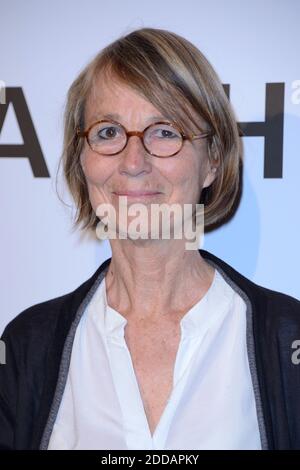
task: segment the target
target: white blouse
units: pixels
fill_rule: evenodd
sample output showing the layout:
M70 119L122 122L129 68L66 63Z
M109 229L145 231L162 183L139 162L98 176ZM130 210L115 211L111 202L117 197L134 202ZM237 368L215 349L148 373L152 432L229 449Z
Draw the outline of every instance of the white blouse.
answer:
M248 360L246 341L246 304L216 269L214 279L204 297L185 314L180 322L181 337L174 368L173 389L153 436L150 432L129 350L124 337L124 328L128 320L107 304L105 277L102 281L82 317L76 331L66 385L49 444L48 449L115 449L170 450L233 449L261 449L261 444L253 389Z

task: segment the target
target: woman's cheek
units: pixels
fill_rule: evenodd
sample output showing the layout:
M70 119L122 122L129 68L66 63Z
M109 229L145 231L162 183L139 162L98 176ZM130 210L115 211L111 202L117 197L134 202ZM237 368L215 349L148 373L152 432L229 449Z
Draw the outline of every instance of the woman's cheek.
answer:
M86 179L88 183L96 184L100 184L101 186L101 180L105 176L99 164L94 158L92 155L83 155L81 158L81 163L82 169L85 175Z

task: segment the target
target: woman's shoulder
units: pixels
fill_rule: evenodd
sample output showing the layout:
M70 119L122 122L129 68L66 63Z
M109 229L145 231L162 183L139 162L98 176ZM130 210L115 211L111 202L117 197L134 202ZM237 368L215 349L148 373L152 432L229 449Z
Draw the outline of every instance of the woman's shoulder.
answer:
M257 284L239 272L227 263L211 253L204 250L200 250L202 256L221 272L227 282L247 301L251 302L254 313L266 318L268 315L272 320L289 319L294 320L300 327L300 300L292 296L280 291L270 289L270 288Z
M75 316L78 309L83 301L90 296L97 279L108 263L107 259L89 279L84 282L74 290L63 295L33 305L27 308L20 313L7 324L3 333L2 338L12 337L15 342L20 341L22 342L31 339L46 338L51 336L59 327L60 333L67 332Z
M11 335L18 336L34 334L34 333L39 334L44 330L48 331L52 329L56 323L57 319L61 312L63 306L69 299L72 293L70 293L35 304L23 310L8 323L4 331L3 336Z

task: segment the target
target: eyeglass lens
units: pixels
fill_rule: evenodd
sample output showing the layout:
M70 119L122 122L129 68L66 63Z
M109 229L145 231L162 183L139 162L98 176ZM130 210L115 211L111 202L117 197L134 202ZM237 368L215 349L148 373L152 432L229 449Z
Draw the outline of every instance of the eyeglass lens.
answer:
M90 145L93 150L101 154L112 155L122 150L126 146L127 137L125 129L120 125L108 121L106 122L97 123L89 130L88 139ZM182 145L182 137L179 131L169 124L156 123L145 129L143 139L145 147L151 154L159 156L169 156L179 151Z

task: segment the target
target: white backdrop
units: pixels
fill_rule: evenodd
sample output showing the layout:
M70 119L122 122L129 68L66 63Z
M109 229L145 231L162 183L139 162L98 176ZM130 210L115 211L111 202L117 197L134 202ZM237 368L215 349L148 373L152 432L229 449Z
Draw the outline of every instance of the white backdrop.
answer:
M231 100L240 122L265 121L266 83L284 83L284 97L283 172L281 178L264 178L264 136L244 137L245 157L244 191L239 210L229 223L205 237L204 247L234 266L239 271L259 284L300 297L299 270L300 260L299 242L300 132L300 63L300 0L254 0L250 2L237 0L187 0L183 1L171 0L115 0L111 2L100 0L46 0L0 0L0 79L8 87L21 87L24 94L50 177L35 177L28 158L7 158L1 152L0 165L1 219L0 268L1 282L0 311L0 332L8 321L29 306L70 291L87 279L110 254L109 242L100 242L76 232L71 232L71 211L62 205L55 192L55 176L62 145L62 113L67 89L80 70L100 49L120 35L144 26L168 29L182 35L197 45L213 64L224 84L229 84ZM13 105L9 105L0 135L0 149L5 144L23 144L20 129Z

